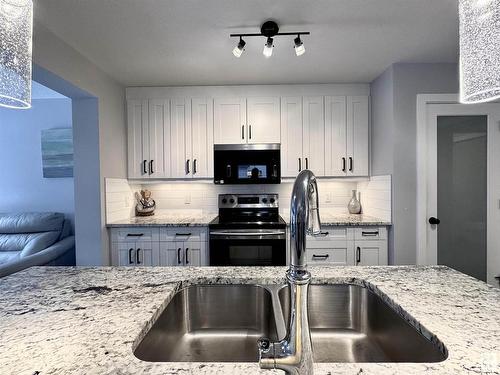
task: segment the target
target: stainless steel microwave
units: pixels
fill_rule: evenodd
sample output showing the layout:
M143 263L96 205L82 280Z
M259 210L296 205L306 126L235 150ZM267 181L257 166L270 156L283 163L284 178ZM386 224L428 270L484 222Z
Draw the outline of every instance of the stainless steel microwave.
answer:
M281 182L280 159L280 144L216 144L214 147L214 184L278 184Z

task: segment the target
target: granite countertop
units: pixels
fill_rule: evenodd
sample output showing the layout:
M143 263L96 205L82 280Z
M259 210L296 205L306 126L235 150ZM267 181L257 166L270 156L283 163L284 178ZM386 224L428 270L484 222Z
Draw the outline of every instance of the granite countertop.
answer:
M260 370L257 363L156 363L140 361L133 354L133 350L158 315L180 288L197 283L225 284L230 283L247 283L278 284L284 282L285 267L273 268L161 268L123 267L81 268L35 267L0 280L0 366L3 374L45 375L50 374L177 374L283 374L278 371ZM448 358L442 363L317 363L314 368L315 374L385 375L390 374L500 374L500 290L446 267L317 267L311 268L314 283L352 283L366 286L390 304L425 335L443 343L448 351Z
M218 215L215 213L192 213L187 211L183 212L178 212L166 210L156 212L154 216L138 217L134 217L106 224L109 227L123 227L158 226L206 226ZM360 215L329 213L328 211L320 212L321 221L323 226L387 226L392 224L389 222L375 217L362 214ZM287 212L281 215L289 225L289 213Z
M150 226L206 226L218 215L214 213L200 213L180 212L165 210L156 212L153 216L136 217L137 216L107 224L107 227L127 227Z

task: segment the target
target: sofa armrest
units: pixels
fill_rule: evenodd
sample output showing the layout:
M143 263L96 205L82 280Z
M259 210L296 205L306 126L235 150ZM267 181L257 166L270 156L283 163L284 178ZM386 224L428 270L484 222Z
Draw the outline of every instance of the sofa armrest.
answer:
M73 235L65 238L49 247L32 255L17 259L13 262L4 264L0 266L0 278L22 270L34 266L42 266L61 256L61 255L75 247L75 239Z

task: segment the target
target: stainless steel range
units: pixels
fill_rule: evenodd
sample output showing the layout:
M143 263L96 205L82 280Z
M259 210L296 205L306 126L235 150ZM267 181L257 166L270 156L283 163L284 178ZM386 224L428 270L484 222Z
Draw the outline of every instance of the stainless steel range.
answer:
M209 224L210 253L210 266L273 266L286 265L286 224L279 214L279 200L277 194L225 194L218 197L219 216Z

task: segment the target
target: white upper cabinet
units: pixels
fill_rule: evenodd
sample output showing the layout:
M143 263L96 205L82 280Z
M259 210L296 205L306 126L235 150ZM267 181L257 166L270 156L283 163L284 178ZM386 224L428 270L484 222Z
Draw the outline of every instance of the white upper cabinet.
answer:
M183 98L176 98L171 100L170 123L170 154L171 176L173 178L190 178L192 167L190 138L191 128L191 103L189 99Z
M149 133L148 110L148 100L130 100L127 102L128 126L128 174L130 178L149 178L148 166L149 160Z
M280 100L276 97L251 97L247 99L247 143L280 143Z
M327 96L325 99L325 148L326 152L325 165L325 176L368 176L369 170L369 102L368 96L350 96L346 97L338 96Z
M303 97L303 104L303 161L302 168L309 169L317 176L325 176L325 136L324 105L324 96L314 96L312 97Z
M149 178L167 178L171 176L169 147L170 127L170 104L168 100L149 100L149 142L150 154L148 168Z
M329 176L345 176L347 169L347 134L346 96L327 96L325 99L325 174Z
M214 144L263 143L280 143L280 101L278 97L251 97L249 98L216 98L214 101Z
M298 173L302 165L303 152L302 147L302 97L283 97L281 100L281 173L282 177L295 177Z
M214 101L214 144L231 144L246 143L248 127L246 125L246 98L216 98Z
M369 98L366 96L351 96L347 98L347 151L348 163L347 174L353 176L368 176L369 172Z
M209 98L193 98L191 106L192 115L191 118L191 124L192 152L191 157L193 161L192 174L193 178L204 178L213 177L213 101Z

